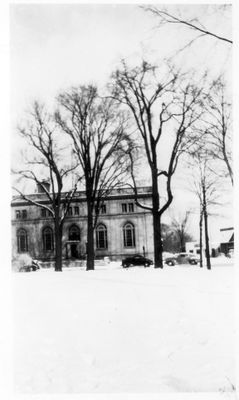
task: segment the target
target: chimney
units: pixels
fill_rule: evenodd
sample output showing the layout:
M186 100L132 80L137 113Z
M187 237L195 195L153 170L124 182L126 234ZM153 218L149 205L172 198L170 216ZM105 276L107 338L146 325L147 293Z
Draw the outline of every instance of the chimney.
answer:
M50 184L47 180L43 180L43 181L40 182L42 183L37 183L37 193L45 193L43 187L42 187L43 185L45 189L48 193L50 190Z

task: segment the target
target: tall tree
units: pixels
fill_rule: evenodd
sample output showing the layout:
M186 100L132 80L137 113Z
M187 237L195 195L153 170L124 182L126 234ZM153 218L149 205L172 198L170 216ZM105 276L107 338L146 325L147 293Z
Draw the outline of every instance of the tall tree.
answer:
M188 233L188 227L189 217L190 213L187 211L183 213L178 213L178 215L174 215L172 219L172 228L178 240L181 252L185 252L186 250L186 240L187 242L190 236Z
M136 201L139 206L152 212L153 220L154 255L155 267L163 268L162 253L161 217L173 201L172 184L172 178L175 173L179 159L182 153L191 146L190 135L192 128L200 116L202 102L201 97L202 91L169 69L165 72L158 69L144 61L139 67L129 68L124 61L122 67L113 74L112 91L112 96L128 109L136 126L136 134L143 146L151 176L152 192L152 207L148 207L140 203L137 198L137 184L134 172L134 165L133 152L128 153L131 160L131 173ZM165 201L162 205L161 187L165 185ZM163 169L161 159L167 155L167 164ZM163 177L164 183L158 183ZM157 76L160 71L162 76Z
M207 135L207 141L211 148L211 154L214 159L223 161L226 167L227 175L229 176L232 186L233 184L232 152L232 105L229 99L225 82L222 77L221 77L212 83L210 93L209 93L206 105L206 114L204 120L204 129Z
M197 192L199 199L200 203L199 220L199 242L200 260L200 268L204 267L203 266L203 215L203 206L201 200L201 196L200 191L197 191Z
M211 270L210 251L209 228L209 223L210 207L214 205L214 209L219 203L218 201L219 193L218 189L219 183L219 179L213 170L212 166L213 162L209 151L201 149L193 154L193 165L191 166L193 174L193 189L198 198L199 202L200 216L199 220L200 238L200 265L202 268L203 264L202 250L203 246L203 225L204 227L205 252L206 258L206 263L207 269Z
M72 139L75 153L78 159L84 178L84 182L86 194L87 208L87 270L94 270L94 230L96 226L100 207L103 199L115 187L123 184L128 170L128 166L124 156L129 142L129 137L126 133L127 123L127 117L125 113L119 112L115 103L112 99L100 97L95 86L90 85L73 88L59 95L58 100L59 108L55 115L55 119L60 128Z
M80 176L76 179L74 187L63 194L64 183L67 182L69 175L73 173L78 166L71 158L71 154L66 152L66 143L64 146L64 140L62 132L60 132L51 115L46 111L45 107L37 102L35 102L29 115L29 117L24 126L17 128L20 134L24 140L24 144L28 144L27 152L24 163L25 167L22 169L12 171L22 179L33 181L40 187L45 196L47 204L43 203L24 193L16 187L14 189L19 193L20 197L28 202L28 203L47 210L53 218L55 245L55 271L62 271L62 235L64 222L71 202L76 191ZM49 182L50 186L50 191L43 181L43 178ZM69 165L66 162L66 155L68 155Z
M163 248L164 252L184 252L185 250L185 243L188 241L193 241L193 237L185 230L187 229L183 227L183 235L181 230L182 228L178 228L178 224L181 219L181 215L179 220L179 218L177 218L177 228L174 227L176 226L172 223L168 225L164 223L161 224L161 228L163 241Z

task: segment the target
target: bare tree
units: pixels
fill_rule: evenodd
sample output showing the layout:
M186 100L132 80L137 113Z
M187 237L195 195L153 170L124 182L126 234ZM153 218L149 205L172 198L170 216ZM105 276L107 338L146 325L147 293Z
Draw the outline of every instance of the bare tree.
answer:
M154 6L144 6L143 8L158 18L159 23L159 27L166 24L177 25L184 27L199 34L193 38L194 39L187 44L190 45L196 40L204 36L208 36L217 40L231 44L234 42L228 38L214 32L205 26L201 20L197 17L189 18L181 16L176 10L175 13L170 12L167 8L158 7ZM227 6L230 7L230 5Z
M203 266L203 215L203 205L201 201L201 193L196 188L196 194L197 192L200 203L199 220L199 242L200 260L200 268L204 267Z
M69 191L63 193L63 187L69 175L73 173L77 166L77 163L72 164L72 158L68 166L66 165L65 156L65 146L60 144L64 140L52 118L46 111L44 107L37 102L35 102L24 127L19 127L18 130L20 134L29 146L29 150L25 162L26 168L12 171L22 179L32 181L39 185L46 198L46 204L27 195L15 187L14 189L18 192L21 198L25 200L30 204L47 210L53 218L55 243L55 271L62 271L62 235L64 222L71 202L76 191L78 182L80 178L78 177L73 188ZM51 191L44 185L42 177L49 180Z
M162 222L161 226L163 241L163 250L167 252L184 252L185 250L185 243L188 241L192 241L193 237L189 234L186 228L187 227L182 228L180 221L181 221L185 214L183 216L181 215L174 219L177 221L176 228L174 223L167 224L163 223ZM183 233L182 232L183 229Z
M59 109L55 115L56 121L63 131L69 135L73 142L75 153L78 159L84 177L87 205L87 270L94 270L94 230L96 226L101 203L106 195L115 187L121 185L125 180L128 168L125 158L125 152L130 138L126 135L127 119L124 113L118 111L116 105L112 99L100 97L95 86L90 85L73 88L58 96Z
M128 153L131 160L131 174L135 195L135 200L138 206L151 211L153 216L154 258L156 268L163 268L162 255L161 218L163 214L171 204L173 199L172 186L172 178L176 170L179 159L182 153L192 145L189 139L189 135L193 126L200 116L201 104L201 90L197 88L192 84L185 81L171 70L161 74L160 80L157 76L158 69L144 61L141 66L130 69L123 61L122 68L113 73L112 96L115 98L123 105L130 110L132 118L136 125L138 140L141 139L149 168L151 176L152 188L152 207L146 206L138 202L137 195L137 184L134 171L134 163L133 152ZM161 159L159 155L159 151L166 153L168 152L167 165L162 169L160 164ZM160 195L161 189L164 184L166 200L163 204ZM166 136L168 144L165 147L164 136ZM160 179L165 181L159 184Z
M207 135L207 141L211 149L211 156L216 159L224 162L226 167L227 173L233 186L232 152L232 105L228 98L226 91L226 84L221 77L213 82L206 105L206 110L204 131Z
M209 151L200 149L200 151L195 152L193 155L193 164L191 165L192 169L194 167L193 175L194 187L194 193L197 195L199 202L200 215L199 220L200 244L200 267L204 266L203 265L203 255L202 251L203 245L203 225L204 227L205 251L207 269L211 270L210 252L209 229L209 209L211 206L215 206L219 204L218 200L219 194L218 189L219 179L217 175L213 172L212 165L213 160L212 159Z
M180 249L181 252L185 252L186 250L185 244L189 237L188 230L188 225L190 212L186 210L186 212L180 214L179 212L177 216L174 215L172 219L172 228L175 233L177 238L178 238Z

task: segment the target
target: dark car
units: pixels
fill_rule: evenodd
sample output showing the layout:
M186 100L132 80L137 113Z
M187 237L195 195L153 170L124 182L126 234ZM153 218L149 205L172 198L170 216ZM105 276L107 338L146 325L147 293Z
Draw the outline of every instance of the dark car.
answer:
M39 269L40 269L39 263L35 260L32 260L32 263L28 265L25 265L19 268L19 272L28 272L35 271Z
M174 256L166 258L165 261L166 264L170 266L173 266L177 264L188 264L195 265L200 262L199 258L192 254L186 253L178 253L180 254L175 254Z
M135 254L137 255L130 256L122 260L122 264L123 268L127 268L133 266L141 266L148 267L153 264L153 261L139 254Z

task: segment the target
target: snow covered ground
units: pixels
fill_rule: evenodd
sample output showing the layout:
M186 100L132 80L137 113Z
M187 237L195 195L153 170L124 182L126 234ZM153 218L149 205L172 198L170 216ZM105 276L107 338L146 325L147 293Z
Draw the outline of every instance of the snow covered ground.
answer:
M86 271L80 268L66 268L61 274L48 269L27 273L14 273L14 364L15 390L19 393L106 393L207 392L232 392L235 384L234 269L230 261L225 260L224 264L217 265L210 271L193 266L166 267L162 270L158 269L137 267L126 270L121 268L118 263L111 263L108 267L98 266L95 271Z

